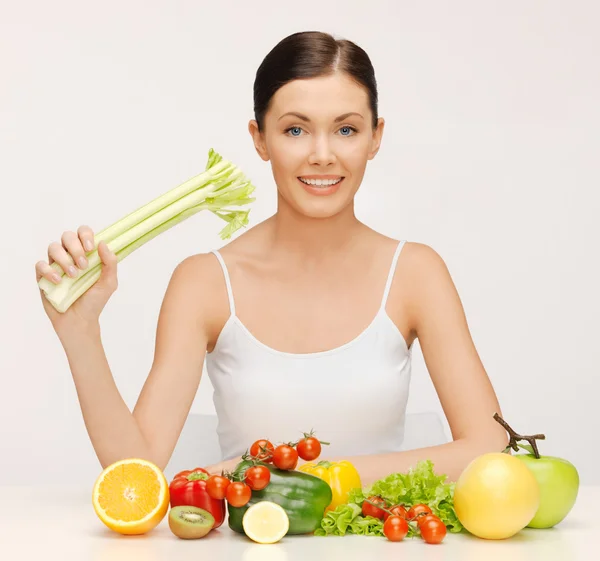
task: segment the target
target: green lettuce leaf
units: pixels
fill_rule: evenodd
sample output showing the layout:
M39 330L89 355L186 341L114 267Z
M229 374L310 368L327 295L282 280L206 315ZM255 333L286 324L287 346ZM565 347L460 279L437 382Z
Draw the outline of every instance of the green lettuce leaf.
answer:
M320 527L313 534L319 536L333 535L342 536L348 533L371 536L383 536L383 522L370 516L366 517L362 517L362 507L356 504L348 504L339 505L334 511L328 512L323 519Z
M348 504L340 505L333 511L327 513L321 523L321 527L314 532L318 536L354 534L383 536L383 521L368 516L362 517L362 504L366 498L373 495L382 497L391 506L402 504L409 507L419 503L427 504L446 526L449 532L462 532L463 527L456 515L453 504L453 498L455 484L446 482L446 475L436 475L433 469L433 461L423 460L406 473L394 473L363 489L357 488L350 491ZM409 524L409 536L416 534L415 524Z

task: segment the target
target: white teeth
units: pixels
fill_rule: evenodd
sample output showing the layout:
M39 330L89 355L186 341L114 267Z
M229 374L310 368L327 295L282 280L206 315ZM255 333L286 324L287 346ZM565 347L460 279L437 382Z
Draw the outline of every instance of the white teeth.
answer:
M303 183L314 186L327 186L334 185L340 182L342 178L337 179L333 180L327 179L309 179L299 178Z

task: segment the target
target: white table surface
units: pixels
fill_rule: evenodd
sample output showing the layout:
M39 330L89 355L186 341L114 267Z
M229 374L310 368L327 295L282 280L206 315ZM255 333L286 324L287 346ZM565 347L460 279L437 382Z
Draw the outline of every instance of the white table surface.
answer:
M151 561L185 559L219 561L304 561L308 559L356 561L413 559L417 560L506 561L554 560L561 561L598 559L600 487L581 487L576 504L567 518L553 529L543 530L525 529L511 539L498 541L482 540L467 534L448 534L441 545L427 545L419 538L393 543L384 538L356 536L332 537L286 536L278 544L260 545L229 529L227 522L204 538L197 540L180 540L169 531L167 517L152 531L142 536L122 536L109 530L95 514L91 501L91 489L67 487L36 487L0 486L0 559L6 561L15 559L99 561Z

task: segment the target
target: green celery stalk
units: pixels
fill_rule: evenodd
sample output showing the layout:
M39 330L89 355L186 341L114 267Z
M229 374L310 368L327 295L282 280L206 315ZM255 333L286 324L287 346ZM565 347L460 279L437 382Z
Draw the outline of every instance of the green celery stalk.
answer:
M228 222L220 233L222 239L227 239L238 229L247 225L249 210L234 209L228 208L246 205L254 201L250 196L255 188L239 168L224 159L211 149L205 171L126 216L95 236L95 248L101 240L106 242L110 250L114 252L119 262L147 242L193 215L202 210L208 210ZM97 249L88 255L88 268L75 278L68 277L57 263L52 263L52 268L63 278L57 286L43 277L38 284L55 309L63 313L98 280L101 273L101 262Z

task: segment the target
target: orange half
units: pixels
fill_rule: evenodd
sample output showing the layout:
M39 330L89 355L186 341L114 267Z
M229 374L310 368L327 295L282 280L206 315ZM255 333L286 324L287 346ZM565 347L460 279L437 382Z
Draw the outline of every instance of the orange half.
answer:
M169 504L169 489L167 481L162 471L154 464L143 459L133 458L119 461L112 464L105 469L96 480L93 491L93 506L96 513L105 525L118 533L131 535L136 534L143 534L151 530L161 522L167 512Z

